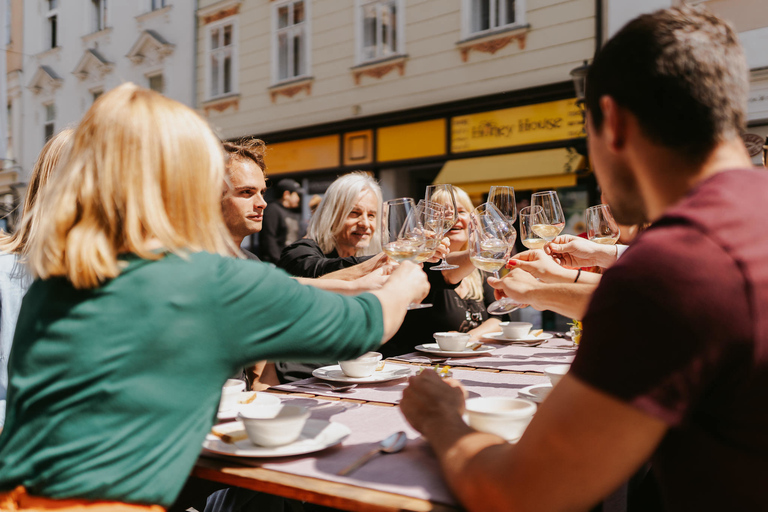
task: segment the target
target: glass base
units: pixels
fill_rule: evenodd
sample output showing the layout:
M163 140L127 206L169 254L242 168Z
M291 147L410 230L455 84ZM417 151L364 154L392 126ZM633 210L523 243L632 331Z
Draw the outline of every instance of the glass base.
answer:
M457 265L451 265L444 261L439 265L432 267L430 267L430 270L437 271L456 269L460 267Z
M487 313L494 315L503 315L514 311L524 306L524 305L515 302L508 298L503 298L490 304L487 308Z
M415 310L428 308L433 307L433 304L416 303L412 303L408 305L407 310Z

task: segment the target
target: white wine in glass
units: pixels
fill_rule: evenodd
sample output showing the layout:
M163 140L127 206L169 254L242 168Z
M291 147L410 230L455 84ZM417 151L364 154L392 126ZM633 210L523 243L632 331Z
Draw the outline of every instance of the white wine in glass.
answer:
M618 225L612 215L610 208L606 203L588 208L586 211L587 235L589 240L600 244L613 245L618 241L620 234L620 230Z
M426 244L425 231L413 200L409 198L401 198L387 201L383 204L382 217L381 246L385 254L397 262L408 261L415 261L424 250ZM433 304L419 304L413 303L408 306L409 310L430 307Z
M542 238L533 230L533 226L545 224L546 220L543 216L543 209L539 206L529 206L520 210L519 216L520 218L520 231L521 241L524 246L531 250L538 249L542 249L548 241Z
M437 185L431 185L426 187L425 200L428 204L432 203L442 205L442 221L435 224L434 228L440 241L458 220L458 212L452 185L448 184L439 184ZM443 258L439 265L431 267L430 270L439 271L460 268L456 265L451 265Z
M559 199L555 191L544 191L532 194L531 202L531 206L538 206L542 207L544 217L542 223L533 224L531 228L539 237L549 242L555 238L561 233L565 226L565 219Z

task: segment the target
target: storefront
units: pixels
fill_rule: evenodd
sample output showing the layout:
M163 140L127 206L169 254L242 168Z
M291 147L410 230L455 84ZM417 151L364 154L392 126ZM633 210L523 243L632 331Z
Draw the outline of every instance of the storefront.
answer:
M597 200L594 182L587 165L583 115L574 98L572 81L549 86L416 109L281 133L260 135L268 144L267 161L269 178L290 177L302 183L309 196L322 193L336 176L356 170L370 171L380 180L385 199L404 196L419 197L429 183L452 183L466 190L476 204L481 202L491 185L514 186L522 206L533 190L556 189L560 191L565 208L577 216L565 230L579 230L578 220L586 207Z

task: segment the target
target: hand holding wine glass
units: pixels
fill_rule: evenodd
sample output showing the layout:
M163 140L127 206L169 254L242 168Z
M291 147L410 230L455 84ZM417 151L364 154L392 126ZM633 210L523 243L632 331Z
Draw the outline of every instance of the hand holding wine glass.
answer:
M544 216L543 209L539 206L529 206L520 210L520 231L521 241L524 246L529 249L543 249L547 241L539 236L533 229L533 226L546 224L547 220Z

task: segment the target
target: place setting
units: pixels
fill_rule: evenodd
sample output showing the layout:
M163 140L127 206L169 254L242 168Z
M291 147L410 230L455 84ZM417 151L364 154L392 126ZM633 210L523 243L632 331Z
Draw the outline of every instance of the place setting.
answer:
M491 339L498 342L535 347L554 337L553 333L544 333L542 329L532 330L532 324L527 322L503 322L499 325L502 331L483 335L484 338Z
M548 378L550 382L528 386L518 391L518 396L520 397L540 404L545 400L553 388L568 371L571 365L553 365L544 369L544 373Z
M475 357L493 352L497 347L477 341L471 343L469 333L447 332L441 332L433 334L436 343L419 344L415 348L417 351L444 357Z

